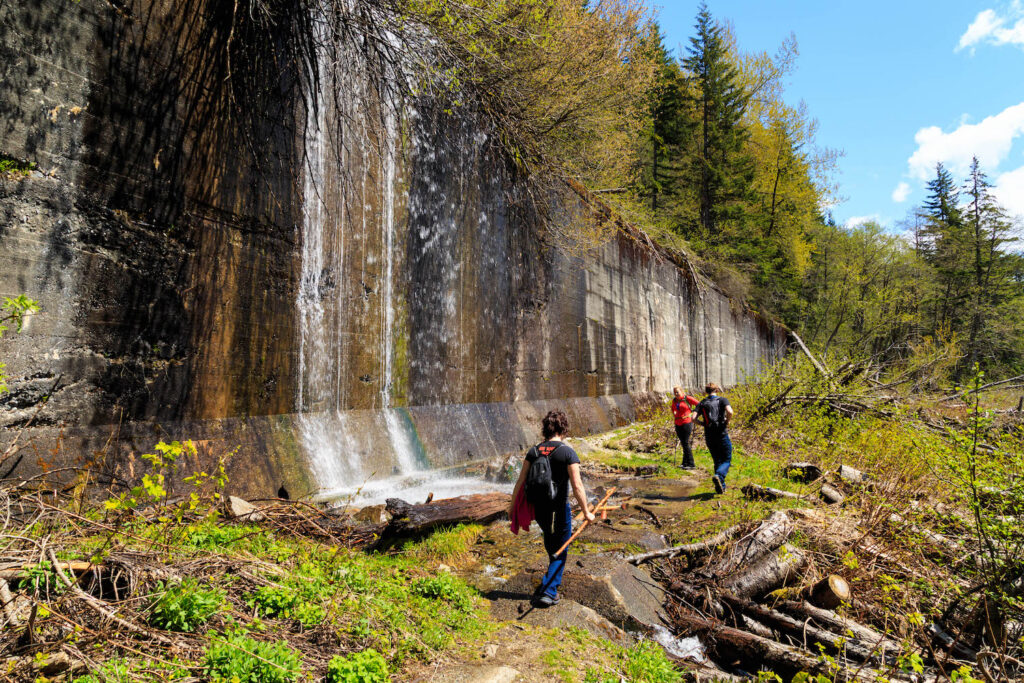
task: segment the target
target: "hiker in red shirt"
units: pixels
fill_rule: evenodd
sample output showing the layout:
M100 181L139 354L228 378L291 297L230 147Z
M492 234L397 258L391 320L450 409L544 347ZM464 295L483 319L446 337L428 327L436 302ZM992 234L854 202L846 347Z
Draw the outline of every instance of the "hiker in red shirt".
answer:
M683 449L684 454L682 466L683 469L695 469L695 464L691 448L691 442L694 414L690 406L696 406L701 402L696 398L685 394L680 386L674 386L673 391L674 397L671 406L675 421L675 430Z

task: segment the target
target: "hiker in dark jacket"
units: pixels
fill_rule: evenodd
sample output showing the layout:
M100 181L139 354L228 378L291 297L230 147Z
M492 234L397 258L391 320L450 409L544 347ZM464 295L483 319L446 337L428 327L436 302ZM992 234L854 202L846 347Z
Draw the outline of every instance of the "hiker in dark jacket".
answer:
M727 399L716 394L721 390L717 384L711 382L704 388L708 396L701 401L697 409L697 422L704 427L705 441L714 463L714 471L712 482L717 493L721 494L725 492L725 481L731 464L732 446L727 429L734 412Z
M693 469L695 465L691 447L694 413L690 407L699 405L699 399L685 394L681 387L677 386L672 388L674 396L671 406L676 434L683 448L683 454L682 469Z
M528 452L512 496L513 506L528 479L530 468L540 458L546 458L550 466L553 495L546 491L536 492L527 487L525 494L534 508L535 517L543 533L544 543L549 560L549 566L535 594L535 604L544 608L559 603L558 593L568 553L567 549L558 555L553 555L572 536L572 517L568 500L568 491L570 484L586 519L593 522L595 514L590 511L580 473L580 460L574 450L562 440L568 431L568 421L564 412L556 410L548 413L543 419L542 428L543 441Z

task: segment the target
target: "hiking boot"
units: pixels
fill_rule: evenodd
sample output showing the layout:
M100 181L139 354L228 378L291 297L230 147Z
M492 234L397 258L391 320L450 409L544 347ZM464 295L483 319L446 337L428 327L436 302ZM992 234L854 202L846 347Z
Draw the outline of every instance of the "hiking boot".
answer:
M725 491L725 487L723 483L719 477L716 475L712 477L712 482L716 492L719 494L723 494Z
M538 607L545 608L554 606L558 604L560 600L558 594L553 597L545 593L534 599L534 605Z

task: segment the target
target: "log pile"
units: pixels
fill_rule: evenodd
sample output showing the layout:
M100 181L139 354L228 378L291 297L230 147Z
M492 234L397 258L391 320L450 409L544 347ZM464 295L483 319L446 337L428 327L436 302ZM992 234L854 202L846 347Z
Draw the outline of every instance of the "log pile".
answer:
M854 599L849 583L839 575L816 576L810 555L792 543L795 522L788 512L776 511L756 526L740 525L726 530L705 541L627 557L633 563L661 561L653 572L666 583L670 597L667 610L677 635L699 637L712 661L729 675L755 675L760 669L770 669L786 680L798 673L820 674L836 681L912 680L899 669L900 645L894 638L842 615ZM929 661L926 672L940 663Z

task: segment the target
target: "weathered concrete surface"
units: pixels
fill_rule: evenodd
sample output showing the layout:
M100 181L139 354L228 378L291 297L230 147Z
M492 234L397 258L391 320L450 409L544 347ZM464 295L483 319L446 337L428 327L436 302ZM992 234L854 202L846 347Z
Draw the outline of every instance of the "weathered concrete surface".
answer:
M643 570L612 555L604 554L573 557L570 552L559 596L589 607L618 627L634 631L645 631L657 624L663 624L665 619L663 608L665 597L664 589ZM510 579L503 590L513 593L530 595L539 584L547 566L525 570Z
M181 3L44 0L0 5L0 152L39 164L26 178L0 177L0 296L25 292L43 305L21 334L0 340L12 391L0 399L0 450L27 424L20 470L91 460L124 474L133 472L128 454L145 452L160 438L198 439L201 462L240 447L228 467L233 492L252 497L317 489L296 425L296 411L345 411L355 429L338 457L380 458L373 469L390 475L394 460L381 407L398 405L414 431L417 451L432 465L451 465L520 451L536 439L538 420L549 408L567 409L575 435L605 430L635 418L655 393L677 384L736 383L783 349L780 331L625 235L580 256L553 247L538 217L510 201L522 188L487 130L469 115L451 116L437 102L415 101L403 121L394 192L388 191L378 148L386 133L365 122L342 169L356 186L332 178L316 199L303 192L306 122L297 76L280 60L237 59L230 79L224 18L205 0ZM303 271L304 220L313 201L323 201L325 243L345 256L321 274L320 297L331 305L331 394L319 405L302 405L303 374L300 348L304 332L297 304ZM242 31L231 49L287 50L287 44ZM563 220L597 220L570 192L553 213ZM350 104L374 120L373 87L366 99ZM365 70L354 64L337 79L358 79Z

